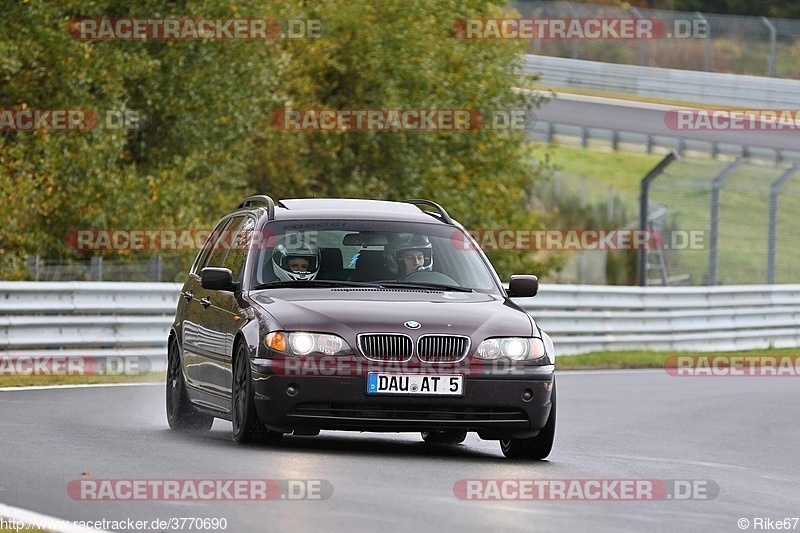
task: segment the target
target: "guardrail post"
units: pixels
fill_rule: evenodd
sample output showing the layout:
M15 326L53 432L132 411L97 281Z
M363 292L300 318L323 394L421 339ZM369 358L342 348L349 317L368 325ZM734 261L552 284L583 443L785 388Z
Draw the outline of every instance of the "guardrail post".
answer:
M588 128L585 126L582 127L581 136L581 144L583 148L587 148L588 144Z
M159 254L150 258L150 280L154 282L160 282L162 275L162 256Z
M616 152L617 150L618 152L619 137L619 133L617 130L613 130L612 133L612 140L611 138L612 146L612 150Z
M640 58L639 62L640 66L646 66L646 39L640 39ZM630 7L629 11L633 13L635 18L639 20L643 19L639 11L634 7Z
M572 39L572 59L578 59L579 53L579 47L578 49L579 39ZM580 18L579 14L576 10L571 3L567 3L566 5L574 18Z
M555 124L551 122L549 123L548 124L548 143L553 143L554 136L555 132Z
M705 17L699 12L695 12L698 17L705 23L706 31L705 47L704 68L706 72L710 71L712 67L711 48L711 30L710 25Z
M90 264L90 281L102 281L102 256L92 256Z
M775 77L775 70L776 48L776 30L773 24L765 17L760 17L764 23L768 28L770 32L770 54L768 59L768 63L766 77Z
M769 217L768 254L767 275L767 284L776 284L776 277L777 231L778 197L780 189L800 168L799 164L795 164L785 172L771 184L770 188Z
M652 153L654 138L653 140L653 135L649 134L647 135L646 144L646 151L647 155Z
M665 170L667 166L673 162L677 157L674 152L670 152L641 180L640 189L639 230L644 231L649 231L649 189L653 180ZM646 286L647 282L647 263L647 249L638 250L638 286ZM653 241L648 238L648 243Z
M719 203L720 191L725 180L737 170L746 159L742 156L729 165L719 174L713 179L712 184L710 214L710 233L709 244L710 248L709 265L709 274L708 285L717 285L718 281L718 247L719 225Z
M38 255L29 255L27 263L28 270L33 274L34 281L38 281L39 270L40 258Z
M615 190L613 186L609 186L609 196L607 208L607 218L610 222L612 220L614 215L615 201Z

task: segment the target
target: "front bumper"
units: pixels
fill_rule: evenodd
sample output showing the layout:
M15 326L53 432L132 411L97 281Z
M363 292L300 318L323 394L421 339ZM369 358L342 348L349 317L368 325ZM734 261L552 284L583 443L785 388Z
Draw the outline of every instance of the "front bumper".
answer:
M546 423L551 407L550 399L554 377L554 366L527 367L508 376L465 376L464 395L459 397L427 396L367 395L366 390L366 375L344 376L313 376L276 374L271 367L253 364L251 368L253 377L256 409L260 418L270 429L286 432L302 429L319 430L383 431L387 432L453 429L476 431L484 438L530 437L536 434Z

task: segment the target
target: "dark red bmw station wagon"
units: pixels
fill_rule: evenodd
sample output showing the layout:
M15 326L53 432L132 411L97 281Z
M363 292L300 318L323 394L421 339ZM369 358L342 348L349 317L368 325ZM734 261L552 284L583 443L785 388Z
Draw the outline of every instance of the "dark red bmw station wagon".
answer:
M274 202L268 195L249 196L217 224L193 265L183 288L168 343L167 416L172 429L209 430L215 417L231 421L236 441L278 443L284 434L315 435L322 430L420 432L425 442L459 444L471 430L483 439L498 440L506 457L545 459L553 445L556 416L555 355L551 340L510 297L534 297L539 287L536 276L512 276L507 290L470 234L440 206L426 199L401 202L346 199L293 199Z

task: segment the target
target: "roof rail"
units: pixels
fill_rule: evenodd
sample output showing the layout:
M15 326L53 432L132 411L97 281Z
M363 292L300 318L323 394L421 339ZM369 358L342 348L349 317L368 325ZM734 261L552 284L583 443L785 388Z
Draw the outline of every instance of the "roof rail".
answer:
M255 205L266 205L268 212L268 220L274 220L275 216L275 204L271 197L264 195L253 195L246 198L238 204L237 209L239 209Z
M410 199L403 202L408 203L418 206L425 206L432 207L437 210L438 214L442 221L448 224L453 225L453 221L443 207L438 204L426 199ZM420 208L424 212L431 214L431 213Z

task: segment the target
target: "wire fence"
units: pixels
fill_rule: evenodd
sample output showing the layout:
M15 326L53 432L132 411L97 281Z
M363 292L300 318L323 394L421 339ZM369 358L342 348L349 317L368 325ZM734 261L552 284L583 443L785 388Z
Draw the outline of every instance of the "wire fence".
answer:
M651 183L649 195L649 228L659 236L660 247L648 249L645 255L647 285L694 285L785 284L800 283L800 180L800 164L775 165L744 158L721 160L688 160L679 158ZM561 198L561 209L582 213L582 220L594 219L594 229L626 229L638 227L638 191L623 183L614 186L589 179L561 169L534 191L547 204ZM589 284L636 284L637 252L589 250L571 253L564 270L543 276L545 282Z
M30 279L34 281L100 281L123 282L175 282L184 281L188 267L187 257L168 257L161 255L157 255L144 260L107 260L100 256L95 256L88 260L49 260L36 256L31 256L28 260L27 266Z
M650 228L662 237L660 247L648 250L645 256L647 285L735 285L800 283L800 183L800 163L783 162L778 164L740 157L726 159L690 160L679 158L651 183L649 195ZM543 208L559 210L559 225L548 225L548 229L560 230L585 229L615 230L637 228L639 224L638 184L615 182L612 175L603 183L561 169L548 179L537 182L532 191ZM194 254L162 254L139 260L106 260L101 255L84 261L52 261L33 256L28 261L29 279L37 281L102 281L183 282ZM637 282L637 252L629 250L589 250L572 253L562 271L543 274L546 283L633 285Z
M796 20L659 10L629 7L517 0L511 4L523 18L560 18L564 19L591 18L654 19L663 20L665 28L690 27L704 28L702 36L697 31L690 37L681 39L671 38L641 40L602 39L532 39L528 52L532 54L615 63L667 68L785 78L800 79L800 21Z
M650 195L653 212L662 207L660 220L655 221L657 226L665 230L665 235L698 235L697 243L665 243L664 254L668 273L689 275L693 285L800 283L800 230L800 168L797 164L790 166L768 166L741 158L734 161L679 161L668 167L666 172L653 182Z

